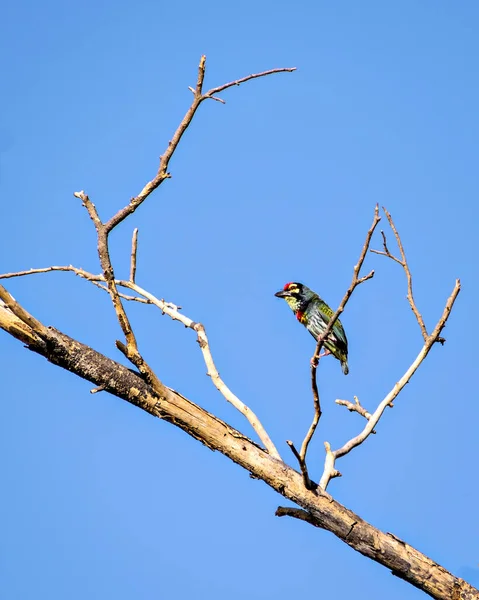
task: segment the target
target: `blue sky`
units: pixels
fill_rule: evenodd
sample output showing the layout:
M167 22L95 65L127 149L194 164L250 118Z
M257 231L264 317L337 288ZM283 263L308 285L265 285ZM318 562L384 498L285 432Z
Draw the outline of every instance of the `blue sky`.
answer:
M57 1L10 3L3 7L0 29L1 110L0 117L0 272L70 263L98 273L94 228L73 192L84 188L106 220L156 173L158 159L189 104L201 53L208 55L206 88L268 68L296 66L298 71L252 82L224 93L226 104L204 103L169 167L173 176L112 236L112 252L118 276L126 276L132 228L140 227L138 283L158 296L183 305L185 314L205 324L219 370L230 387L257 412L286 460L294 464L284 440L301 441L313 414L308 367L314 343L274 294L286 281L303 280L334 306L346 289L376 202L388 206L402 235L415 279L416 302L432 329L458 276L464 286L445 332L446 346L436 348L378 427L378 434L337 464L343 474L328 490L341 502L383 530L392 532L479 586L479 529L477 466L477 263L479 89L477 74L479 4L475 2L303 2L184 3L87 1L74 5ZM313 588L333 598L421 598L422 594L326 533L273 514L281 498L217 453L212 453L179 431L106 394L89 395L90 385L59 369L2 334L1 500L0 595L6 599L88 599L284 598L305 596ZM405 278L398 265L371 254L365 267L376 269L376 277L357 290L342 320L350 342L350 376L344 377L335 359L324 360L319 373L324 416L310 451L310 469L316 478L322 470L324 439L336 447L360 430L361 418L334 404L334 399L358 396L371 411L403 373L422 346L419 329L405 300ZM69 274L50 274L6 282L8 290L37 317L120 361L113 342L121 335L106 294ZM210 385L193 333L151 308L134 304L127 306L143 353L163 381L250 435L250 428Z

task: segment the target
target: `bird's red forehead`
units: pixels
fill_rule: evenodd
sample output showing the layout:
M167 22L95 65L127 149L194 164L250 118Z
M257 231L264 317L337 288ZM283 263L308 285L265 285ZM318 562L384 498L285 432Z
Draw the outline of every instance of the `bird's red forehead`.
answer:
M287 291L292 284L292 282L288 282L290 283L286 283L284 286L283 291Z

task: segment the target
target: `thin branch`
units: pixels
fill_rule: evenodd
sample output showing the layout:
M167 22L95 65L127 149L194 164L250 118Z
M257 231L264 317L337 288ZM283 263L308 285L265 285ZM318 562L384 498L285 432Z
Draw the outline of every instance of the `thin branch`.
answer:
M109 232L99 217L98 213L95 206L84 191L74 192L74 196L81 200L94 224L97 232L97 238L98 242L97 247L100 263L116 315L121 328L125 336L127 344L125 345L117 343L117 347L121 350L131 363L137 367L141 374L143 374L156 392L160 394L163 386L158 378L151 368L146 362L139 351L135 335L123 305L117 286L109 252L108 241Z
M52 266L44 268L32 269L16 272L0 274L0 279L6 279L25 276L29 275L46 273L55 271L66 272L72 272L78 276L89 281L104 291L108 292L108 287L100 282L105 282L104 276L100 274L96 275L86 271L84 269L75 267L72 265L66 265L64 266ZM136 297L119 292L119 296L124 299L130 301L134 301L146 304L151 304L150 300L140 297Z
M302 474L305 487L309 490L313 490L317 488L317 485L310 479L306 463L302 458L301 455L296 448L294 444L291 440L286 440L287 445L289 446L292 452L298 461Z
M357 263L353 269L353 275L351 283L342 300L338 308L329 321L327 326L318 340L315 352L312 358L312 369L315 370L320 353L325 341L331 332L336 321L345 309L345 307L356 287L362 283L370 279L374 276L374 269L366 275L360 278L359 274L368 251L372 236L377 226L381 219L379 215L379 206L376 205L372 224L367 233L366 238Z
M336 404L344 406L351 412L356 412L368 420L371 418L371 414L362 406L357 396L354 396L355 403L346 400L336 399Z
M80 268L73 267L72 264L68 266L51 266L44 268L31 269L15 272L0 274L0 279L6 279L25 276L35 274L39 274L46 273L54 271L71 271L80 276L86 279L90 279L90 277L96 278L97 277L104 281L104 279L102 275L97 276L87 272Z
M319 393L317 383L317 368L321 350L325 341L331 332L335 323L343 311L353 292L358 285L370 279L374 276L374 270L362 277L359 277L360 272L366 256L375 229L381 218L379 215L379 206L376 205L372 224L367 233L366 238L357 263L353 269L353 275L351 283L342 300L337 310L333 315L323 333L318 340L314 355L311 360L311 382L314 406L314 414L312 422L304 439L301 447L300 456L300 465L302 473L307 473L306 460L307 450L315 432L322 413L320 403ZM305 477L304 481L306 488L310 482L309 477Z
M326 453L324 471L328 473L330 479L337 477L341 477L343 475L339 471L335 469L335 454L332 450L329 442L325 441L324 444ZM319 483L319 488L324 490L327 488L323 488Z
M387 407L390 406L410 380L430 351L434 344L440 340L440 335L446 323L461 288L459 279L457 279L453 290L446 303L444 310L433 331L426 340L423 347L413 362L401 378L392 389L379 404L376 410L370 417L367 424L361 433L350 440L340 448L331 453L333 460L326 461L325 468L319 484L320 489L325 490L332 476L335 460L347 454L354 448L363 443L373 431Z
M130 282L135 283L136 270L137 264L137 256L138 234L138 228L135 228L133 232L132 241L131 255L130 268Z
M196 96L201 97L204 80L206 67L206 56L202 55L200 59L200 61L198 69L198 74L196 87L195 94Z
M312 489L312 484L308 475L308 471L306 463L306 457L309 444L313 436L322 414L320 403L319 394L315 377L313 374L316 370L311 369L312 385L313 392L314 414L312 422L308 431L302 443L300 453L299 461L300 467L304 477L304 482L307 489Z
M381 233L383 240L383 251L371 250L373 253L385 256L393 260L402 266L405 272L407 280L407 299L419 325L424 340L428 340L428 333L423 318L416 305L413 294L413 290L412 277L406 257L403 245L400 237L391 215L385 207L382 207L391 228L393 232L401 255L401 259L398 258L391 253L388 248L385 234L382 230Z
M292 68L280 68L268 70L260 73L250 75L222 85L215 88L210 89L204 96L206 98L210 98L215 95L224 91L229 88L241 85L241 84L256 78L264 77L270 75L283 72L292 72L296 70L296 67Z
M130 354L132 358L138 352L136 339L125 311L120 299L116 284L108 247L108 234L104 225L101 221L95 206L84 191L74 192L74 196L82 200L83 205L86 209L95 226L97 233L98 243L97 247L100 262L105 280L107 284L109 293L121 328L125 336Z
M206 67L206 57L202 56L199 64L196 88L188 87L194 94L193 101L171 139L165 151L160 158L160 162L156 176L146 184L137 196L133 197L127 205L116 213L105 225L106 230L108 233L139 207L153 191L157 189L163 182L171 176L168 170L169 163L183 135L191 123L196 112L200 105L204 100L211 99L224 103L223 101L215 95L231 87L236 86L253 79L283 72L292 72L296 68L284 68L274 69L251 75L217 87L210 90L204 94L202 93Z

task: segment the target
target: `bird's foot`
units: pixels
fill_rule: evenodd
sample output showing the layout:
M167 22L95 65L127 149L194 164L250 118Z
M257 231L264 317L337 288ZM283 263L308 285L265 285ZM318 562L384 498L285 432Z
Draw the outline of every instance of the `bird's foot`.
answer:
M319 356L313 356L310 360L311 365L316 367L318 364L321 357L327 356L332 353L328 350L326 348L321 354L320 352Z

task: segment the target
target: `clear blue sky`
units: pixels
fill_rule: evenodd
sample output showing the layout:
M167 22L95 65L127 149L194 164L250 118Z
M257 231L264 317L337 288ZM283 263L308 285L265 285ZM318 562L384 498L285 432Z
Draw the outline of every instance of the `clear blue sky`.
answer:
M86 1L76 4L55 1L6 3L0 26L1 111L0 116L0 272L71 263L98 273L93 226L73 192L85 188L106 220L155 174L159 157L190 102L200 54L208 55L207 88L268 68L297 66L297 72L260 80L225 92L226 106L211 102L202 106L170 166L173 177L113 234L112 249L118 275L127 275L131 230L140 227L138 283L155 294L182 305L187 316L205 323L221 375L258 414L286 459L294 464L284 440L301 441L312 415L308 365L314 342L273 294L288 280L304 281L334 306L346 289L376 202L388 206L403 237L415 278L417 303L432 328L458 276L464 287L445 332L447 345L436 348L367 443L337 464L344 475L329 487L337 499L375 525L408 541L453 571L479 586L477 337L478 115L479 5L475 1L331 2L162 2ZM424 595L326 533L273 514L281 498L217 453L212 453L180 431L106 394L89 395L91 385L53 366L2 333L0 343L2 359L0 596L6 600L105 600L302 598L314 589L324 598L420 598ZM366 267L376 269L376 277L357 291L342 320L350 341L350 376L344 377L335 359L321 364L320 381L324 415L309 457L314 476L322 470L324 439L336 446L360 431L361 418L334 404L334 399L358 397L371 410L407 368L422 344L419 330L405 299L405 279L398 265L371 254ZM70 274L51 274L7 282L7 287L35 316L120 361L113 342L121 335L106 294ZM218 394L207 377L193 333L147 306L128 306L143 352L162 380L249 434L249 427Z

